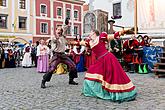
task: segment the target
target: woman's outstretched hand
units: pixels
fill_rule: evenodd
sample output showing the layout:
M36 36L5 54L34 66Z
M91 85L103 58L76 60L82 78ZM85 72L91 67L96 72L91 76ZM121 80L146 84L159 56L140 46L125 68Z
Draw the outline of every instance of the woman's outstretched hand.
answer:
M82 40L80 41L80 45L86 46L86 43L85 45L86 41Z

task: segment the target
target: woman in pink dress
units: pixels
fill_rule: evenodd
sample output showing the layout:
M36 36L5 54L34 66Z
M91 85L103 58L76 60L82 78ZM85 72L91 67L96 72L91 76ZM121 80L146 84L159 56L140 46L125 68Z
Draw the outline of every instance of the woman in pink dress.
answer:
M89 45L94 53L96 54L96 58L97 58L94 64L89 67L85 75L85 80L84 78L82 93L86 96L97 97L103 99L107 99L112 101L119 102L134 100L136 96L137 93L135 87L127 75L124 71L117 59L112 53L108 52L105 46L105 42L108 40L106 39L110 40L118 37L119 36L115 34L114 36L109 36L104 32L99 35L99 31L95 30L91 32L90 36L90 40L80 42L81 45ZM122 34L122 32L120 32L116 34Z
M46 73L48 70L48 62L49 58L48 53L49 53L49 49L45 44L44 46L45 41L43 40L41 40L40 43L41 44L37 46L37 54L38 58L37 65L37 72L42 73Z

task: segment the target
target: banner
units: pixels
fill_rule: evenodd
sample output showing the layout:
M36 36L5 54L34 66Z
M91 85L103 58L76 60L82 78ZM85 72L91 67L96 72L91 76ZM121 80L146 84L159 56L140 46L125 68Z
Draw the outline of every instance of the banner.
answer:
M164 15L165 8L164 3L165 5L165 0L137 0L138 2L138 25L140 29L162 29L164 28L165 30L165 13Z

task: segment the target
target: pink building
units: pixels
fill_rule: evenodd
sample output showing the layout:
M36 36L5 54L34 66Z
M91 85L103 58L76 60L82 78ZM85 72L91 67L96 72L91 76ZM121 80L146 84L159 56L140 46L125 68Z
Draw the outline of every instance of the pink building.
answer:
M70 27L67 32L67 38L74 38L75 35L78 34L82 35L83 25L83 4L86 2L79 0L34 0L34 4L33 21L33 42L37 42L36 41L41 39L42 38L46 40L55 34L56 27L64 24L65 22L65 18L68 17L70 18Z

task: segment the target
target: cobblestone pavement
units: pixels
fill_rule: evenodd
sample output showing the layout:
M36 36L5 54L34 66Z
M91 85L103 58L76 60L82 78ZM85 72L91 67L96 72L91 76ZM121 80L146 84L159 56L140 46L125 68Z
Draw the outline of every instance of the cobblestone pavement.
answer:
M138 95L135 101L120 103L116 103L105 100L83 96L81 93L82 84L84 76L84 73L79 73L79 78L75 80L80 83L78 86L68 85L68 75L53 75L52 80L47 84L48 88L44 89L40 89L40 85L43 74L37 73L35 68L15 68L13 69L0 69L0 110L165 110L165 79L161 78L155 78L153 74L128 74L131 78L133 82L136 86L138 90Z

